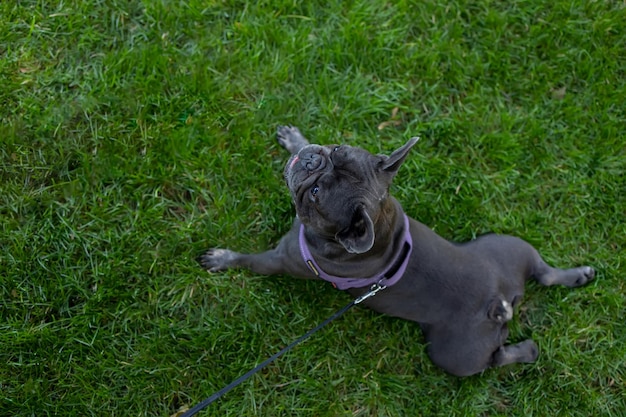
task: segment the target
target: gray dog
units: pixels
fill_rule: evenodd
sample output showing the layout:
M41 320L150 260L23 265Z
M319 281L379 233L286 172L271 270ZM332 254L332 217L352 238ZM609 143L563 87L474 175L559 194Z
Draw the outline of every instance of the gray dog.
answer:
M240 267L262 274L287 274L302 278L326 280L355 297L370 295L363 303L374 311L418 322L428 343L428 354L433 362L451 374L465 376L481 372L487 368L521 362L534 362L538 355L537 345L529 339L516 344L505 345L508 334L507 324L523 295L525 282L531 277L543 285L581 286L594 278L594 269L588 266L563 270L549 267L530 244L516 237L490 234L464 244L452 243L439 236L423 224L407 217L398 201L389 195L390 184L417 138L412 139L388 156L371 154L363 149L347 146L322 146L310 144L296 127L279 127L278 142L292 154L285 168L284 175L298 214L292 228L274 249L260 254L243 254L223 249L211 249L198 258L201 266L211 272Z

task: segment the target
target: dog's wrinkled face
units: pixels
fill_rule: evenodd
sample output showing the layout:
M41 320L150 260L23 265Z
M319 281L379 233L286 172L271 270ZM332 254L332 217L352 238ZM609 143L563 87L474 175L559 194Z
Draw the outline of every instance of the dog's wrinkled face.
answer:
M304 225L313 229L318 236L337 241L350 253L363 253L368 251L374 243L374 225L378 219L382 204L386 200L389 187L394 176L409 150L418 139L413 138L390 156L373 155L362 149L344 145L331 145L327 146L307 145L289 159L285 169L285 178L295 204L297 214Z

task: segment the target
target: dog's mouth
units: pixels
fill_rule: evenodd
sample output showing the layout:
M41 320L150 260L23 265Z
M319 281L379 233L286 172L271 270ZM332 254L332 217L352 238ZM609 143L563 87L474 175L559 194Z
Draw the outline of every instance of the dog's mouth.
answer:
M291 162L290 161L289 169L292 170L295 165L300 159L298 155L294 155L294 156Z

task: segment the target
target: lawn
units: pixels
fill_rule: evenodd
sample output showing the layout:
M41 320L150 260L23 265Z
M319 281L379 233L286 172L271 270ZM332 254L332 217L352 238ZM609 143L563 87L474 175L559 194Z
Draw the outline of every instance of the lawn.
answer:
M532 243L554 266L594 265L598 278L583 288L542 287L531 282L511 327L511 341L532 337L541 349L537 363L494 369L466 379L448 376L429 361L418 325L356 308L209 407L202 416L622 416L626 411L626 103L626 7L623 1L542 0L368 1L259 1L198 0L0 1L0 414L10 416L172 416L202 400L325 319L348 302L350 297L324 283L281 277L268 278L237 270L209 275L193 259L208 247L227 247L242 251L260 251L272 246L289 227L294 213L281 173L288 156L274 140L277 125L294 123L314 142L359 145L373 152L390 152L413 135L422 137L397 177L392 191L410 214L450 240L466 240L490 231L517 235Z

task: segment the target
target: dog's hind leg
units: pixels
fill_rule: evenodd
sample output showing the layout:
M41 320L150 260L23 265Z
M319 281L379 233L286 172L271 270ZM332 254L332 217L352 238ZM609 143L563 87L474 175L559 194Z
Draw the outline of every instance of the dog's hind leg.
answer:
M508 335L508 328L491 320L483 320L477 323L470 320L462 321L455 323L440 323L436 325L421 324L428 345L427 351L432 362L452 375L463 377L479 373L494 365L494 352L498 352L505 347L502 346ZM512 355L505 356L501 355L502 365L508 363L502 359L511 359ZM512 359L509 363L516 362Z
M533 270L532 275L535 280L541 284L546 286L555 285L563 285L569 287L577 287L585 284L593 279L595 275L595 272L593 268L588 266L566 269L553 268L546 263L537 255L538 259Z
M542 258L538 251L530 244L520 239L508 237L509 249L521 259L526 258L528 267L527 271L531 277L541 284L546 286L557 285L563 285L569 287L577 287L585 284L592 280L595 276L595 272L593 268L589 266L583 266L574 268L566 269L555 268L547 264Z
M487 315L489 319L498 323L503 324L511 320L513 316L513 307L515 304L515 300L512 304L508 302L502 298L499 298L492 301L489 305L487 311Z
M291 126L279 126L277 130L277 140L279 144L292 154L297 154L301 148L309 144L308 140L303 136L297 127Z
M538 348L535 342L530 339L524 341L513 345L505 345L500 347L493 355L492 367L497 367L515 363L532 363L538 358Z
M533 278L542 285L564 285L570 287L577 287L585 284L594 278L595 272L592 267L586 266L568 269L553 268L544 261L538 252L533 246L521 239L514 236L490 234L478 238L466 246L480 256L487 256L499 265L504 275L514 277L522 275L527 279Z

